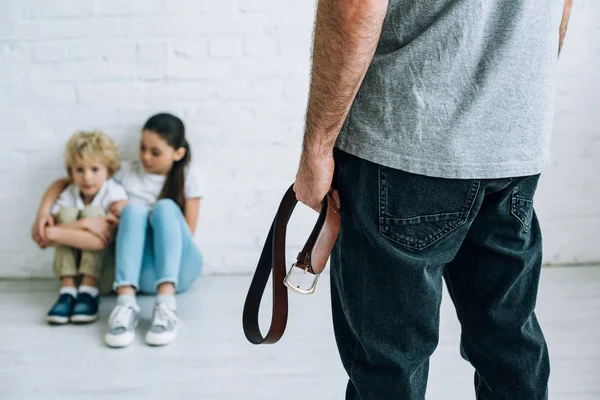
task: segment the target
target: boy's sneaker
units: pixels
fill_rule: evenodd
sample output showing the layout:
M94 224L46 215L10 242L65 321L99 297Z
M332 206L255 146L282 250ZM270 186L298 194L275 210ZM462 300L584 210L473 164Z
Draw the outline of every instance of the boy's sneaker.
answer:
M98 316L98 311L100 299L99 296L92 296L91 294L84 292L80 292L76 298L72 313L70 320L74 323L88 323L92 322L96 320Z
M133 341L135 337L135 328L139 321L139 314L140 310L137 304L127 304L125 305L117 304L110 315L108 323L109 325L109 331L105 336L105 343L110 347L116 348L129 346Z
M62 293L49 311L47 315L47 322L50 324L56 324L58 325L67 324L72 314L75 303L75 298L70 294L66 293Z
M152 324L145 337L145 340L148 345L159 346L168 344L174 340L177 334L179 322L174 310L171 310L166 304L158 302L154 309Z

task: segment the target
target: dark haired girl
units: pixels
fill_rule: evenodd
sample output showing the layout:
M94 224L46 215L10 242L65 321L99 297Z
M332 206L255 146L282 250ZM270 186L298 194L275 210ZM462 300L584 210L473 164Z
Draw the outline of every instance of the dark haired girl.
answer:
M140 310L135 297L136 292L158 293L153 315L152 324L145 337L146 343L153 345L164 345L170 343L177 334L178 320L175 312L176 308L175 293L186 290L202 270L202 256L193 239L201 193L198 179L188 165L191 158L190 147L186 139L184 125L180 119L170 114L157 114L147 121L142 130L138 161L123 165L114 177L126 188L130 202L120 210L115 210L120 216L118 232L116 238L116 274L114 288L118 293L117 303L109 318L109 330L105 337L106 344L112 347L124 347L133 343Z

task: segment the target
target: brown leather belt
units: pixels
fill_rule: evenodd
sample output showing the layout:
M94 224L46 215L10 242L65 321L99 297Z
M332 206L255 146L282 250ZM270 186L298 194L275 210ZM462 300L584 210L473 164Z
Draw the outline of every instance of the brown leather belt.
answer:
M324 198L317 222L301 252L287 275L286 269L285 245L287 224L298 201L297 200L292 185L285 194L272 224L247 295L243 312L243 326L246 337L252 344L274 344L282 337L286 327L288 312L288 297L287 288L301 294L310 294L314 291L319 274L323 271L336 241L340 227L340 220L339 207L329 194ZM261 300L272 270L273 276L273 306L271 324L266 337L262 337L258 319ZM313 279L311 286L307 289L303 289L300 284L292 284L292 273L302 271L302 277L307 273L312 275Z

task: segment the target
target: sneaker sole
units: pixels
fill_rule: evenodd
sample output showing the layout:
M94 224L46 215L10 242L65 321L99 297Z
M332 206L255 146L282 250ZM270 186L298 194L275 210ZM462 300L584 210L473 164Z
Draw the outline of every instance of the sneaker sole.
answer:
M75 315L71 316L70 321L76 324L81 324L90 323L96 321L98 317L97 313L96 315Z
M147 333L145 337L145 341L147 345L152 346L162 346L170 344L177 336L177 331L169 334L159 334Z
M119 335L113 335L107 334L105 337L105 341L106 345L112 348L122 348L130 346L133 342L135 338L135 334L132 332L126 333Z
M105 343L108 347L115 348L122 348L127 347L131 345L135 339L135 328L138 326L139 320L134 321L134 331L125 333L118 335L112 335L108 332L105 336Z
M53 316L47 316L47 320L48 324L53 325L63 325L68 323L69 321L69 317Z

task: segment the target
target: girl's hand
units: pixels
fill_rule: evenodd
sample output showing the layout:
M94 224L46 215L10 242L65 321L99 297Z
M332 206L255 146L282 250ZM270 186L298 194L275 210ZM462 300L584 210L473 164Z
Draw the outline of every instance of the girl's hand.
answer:
M128 203L128 200L121 200L112 203L109 208L109 212L113 214L118 218L120 215L122 211Z
M53 227L55 224L54 217L50 214L38 214L33 224L32 229L32 238L37 245L41 248L44 249L50 245L48 238L46 236L46 227Z
M83 220L85 229L100 238L105 244L109 244L113 240L116 228L116 226L110 222L107 218L103 217L99 218L87 218Z

